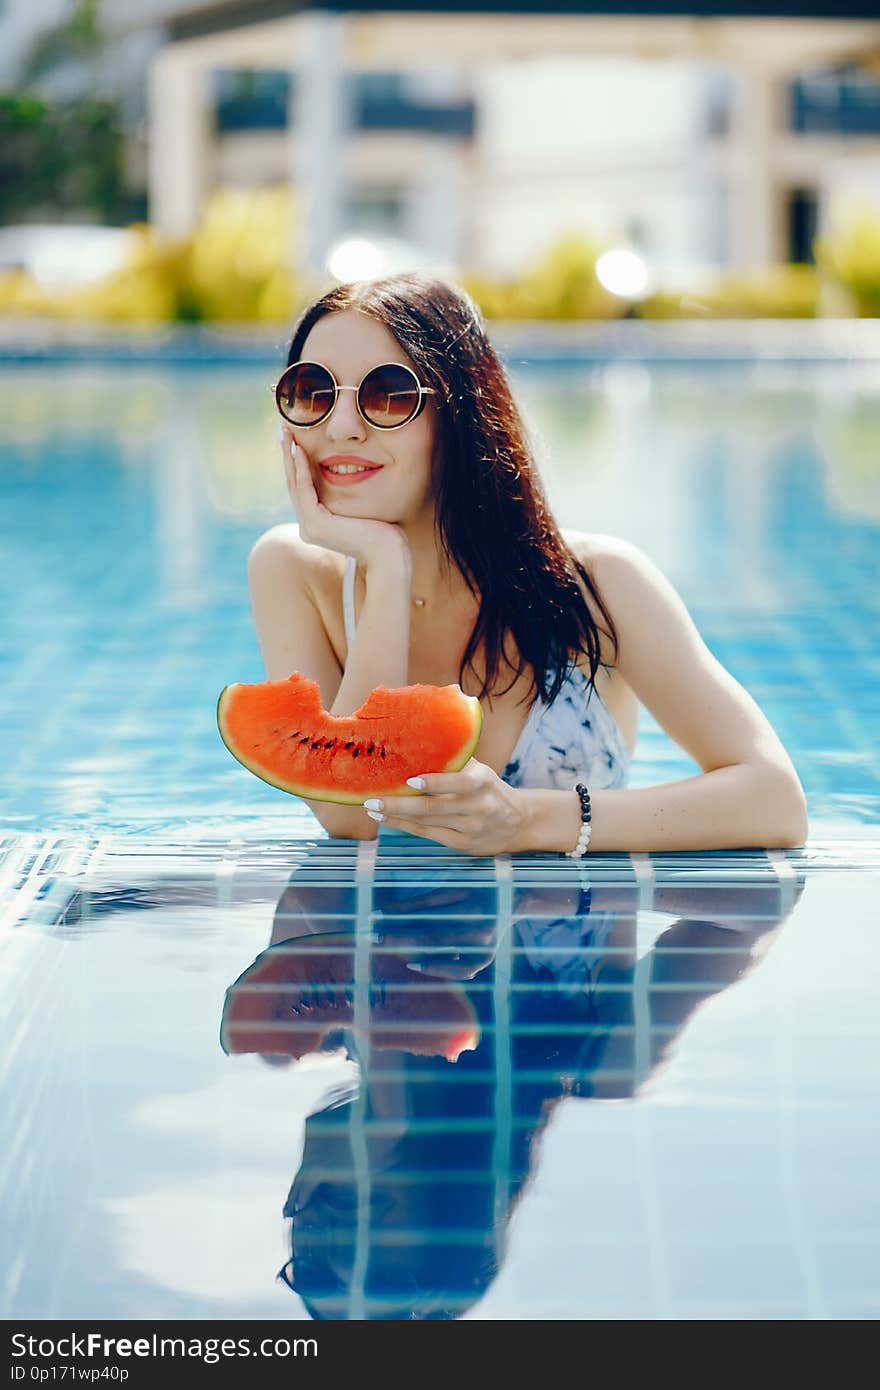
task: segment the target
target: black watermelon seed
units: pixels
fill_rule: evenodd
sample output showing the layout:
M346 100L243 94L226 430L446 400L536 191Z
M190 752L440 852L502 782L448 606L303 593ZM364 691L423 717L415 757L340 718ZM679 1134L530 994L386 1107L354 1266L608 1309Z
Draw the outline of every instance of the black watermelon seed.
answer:
M344 744L345 749L346 748L350 748L354 746L354 745L353 741L349 741Z
M360 749L359 748L355 748L353 753L353 757L355 757L359 756Z
M368 746L366 750L368 754L373 752L375 745L371 742Z
M307 744L311 741L307 735L303 737L298 741L302 744Z
M311 749L320 749L322 745L320 740L311 743Z
M383 745L380 750L381 757L384 758L386 755L386 751Z

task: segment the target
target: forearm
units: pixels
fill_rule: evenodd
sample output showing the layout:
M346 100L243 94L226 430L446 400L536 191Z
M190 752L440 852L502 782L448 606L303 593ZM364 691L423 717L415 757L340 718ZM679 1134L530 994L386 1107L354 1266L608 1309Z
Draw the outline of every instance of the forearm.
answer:
M366 596L346 662L345 671L330 712L338 716L354 714L376 687L398 688L408 684L411 607L411 563L402 549L399 554L386 556L381 566L368 568L366 576Z
M634 852L787 847L802 844L808 831L802 790L796 778L778 769L740 763L693 776L680 781L636 790L591 790L592 832L587 854L604 851ZM576 791L523 789L526 812L519 850L566 852L575 848L580 824L580 804Z
M354 714L376 687L398 688L408 683L409 642L411 607L411 570L408 554L385 556L381 565L367 569L366 597L348 655L344 674L330 712L338 716ZM309 806L331 836L360 839L376 839L378 826L361 807L313 802Z

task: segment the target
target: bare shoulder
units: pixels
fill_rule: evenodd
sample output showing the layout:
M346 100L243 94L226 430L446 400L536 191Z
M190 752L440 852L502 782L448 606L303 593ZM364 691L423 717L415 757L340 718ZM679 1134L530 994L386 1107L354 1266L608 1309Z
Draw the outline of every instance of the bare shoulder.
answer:
M328 582L337 582L344 562L344 557L336 552L303 541L300 536L298 523L278 523L261 534L251 548L249 564L265 563L271 567L284 569L297 576L305 585L313 597L317 597L324 589Z
M563 531L562 535L571 552L587 571L613 624L618 643L614 643L601 613L582 581L578 581L585 600L593 615L598 634L601 660L604 664L596 673L597 690L614 717L632 754L636 742L639 700L621 670L618 617L621 606L613 573L609 576L609 566L613 569L616 562L627 565L629 551L639 552L627 542L606 534Z
M570 530L565 530L561 534L579 560L591 568L597 564L605 568L615 568L614 564L607 566L606 561L618 562L616 567L625 568L627 564L637 566L641 563L650 563L644 553L636 545L619 537L604 533L588 533Z
M572 533L571 545L575 554L585 562L614 624L619 642L619 670L628 678L644 686L647 666L654 672L660 668L660 648L667 658L674 650L682 670L708 660L709 655L683 600L668 576L638 545L610 535L579 535Z
M608 534L567 531L562 533L573 554L588 570L603 600L613 616L616 609L643 598L647 592L669 589L669 582L658 567L642 549L630 541Z
M586 568L604 603L611 613L621 600L625 600L632 590L651 582L659 573L646 554L635 545L619 537L603 533L589 533L567 530L562 535L572 554Z

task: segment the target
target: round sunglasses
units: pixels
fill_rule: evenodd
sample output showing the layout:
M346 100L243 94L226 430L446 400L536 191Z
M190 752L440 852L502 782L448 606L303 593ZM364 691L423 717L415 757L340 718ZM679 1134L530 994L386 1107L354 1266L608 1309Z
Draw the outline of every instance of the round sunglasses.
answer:
M340 385L328 368L316 362L300 361L288 366L274 389L277 408L284 419L299 428L311 428L327 420L337 403L339 392L346 390L355 391L357 408L362 419L372 427L385 430L397 429L417 418L423 409L427 395L435 394L434 389L421 385L414 371L407 366L397 363L382 364L371 369L356 387Z

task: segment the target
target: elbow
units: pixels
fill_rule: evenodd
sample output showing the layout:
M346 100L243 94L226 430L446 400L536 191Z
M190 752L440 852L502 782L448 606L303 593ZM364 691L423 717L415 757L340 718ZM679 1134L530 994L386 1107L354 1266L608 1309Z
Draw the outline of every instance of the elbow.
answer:
M323 818L322 823L331 838L336 838L360 841L372 841L378 838L378 825L372 821L366 826L358 819L349 821Z
M367 841L374 840L378 837L379 824L371 819L361 808L339 804L309 801L308 803L318 821L331 837Z
M796 849L804 848L808 834L808 823L805 815L802 820L784 828L768 844L767 848Z
M809 823L806 797L797 774L792 770L783 776L776 774L770 788L765 788L765 810L770 813L771 827L767 841L767 848L795 849L803 847L808 837Z

